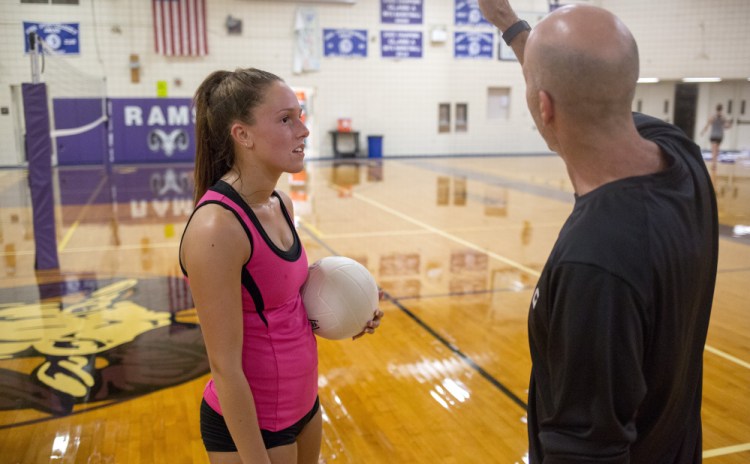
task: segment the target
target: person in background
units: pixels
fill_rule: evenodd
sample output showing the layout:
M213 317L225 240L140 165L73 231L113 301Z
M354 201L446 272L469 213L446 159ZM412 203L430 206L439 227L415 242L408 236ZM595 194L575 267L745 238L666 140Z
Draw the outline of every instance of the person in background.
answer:
M310 464L318 463L322 433L320 404L318 399L317 344L299 292L308 274L308 259L293 222L293 204L286 194L275 189L281 174L301 172L309 133L301 119L301 109L295 93L276 75L253 68L213 72L201 84L194 97L196 113L195 209L186 226L180 247L180 264L189 281L209 359L212 377L205 388L201 408L201 433L211 464L237 463ZM378 308L359 336L374 332L384 314Z
M700 463L702 458L701 415L703 356L715 284L718 253L718 222L716 200L710 177L699 148L673 125L630 111L640 68L636 40L620 19L604 9L582 4L561 7L539 22L533 30L518 18L507 0L478 0L484 16L500 29L522 65L529 109L543 139L564 161L575 192L573 210L562 228L539 279L530 304L528 326L532 366L528 403L529 454L531 463Z
M716 109L716 113L709 118L704 128L702 129L701 133L702 137L710 127L711 130L709 136L710 144L711 142L712 161L712 165L715 170L718 159L720 146L723 140L725 129L729 129L732 125L732 120L724 117L722 113L723 108L722 104L717 104Z

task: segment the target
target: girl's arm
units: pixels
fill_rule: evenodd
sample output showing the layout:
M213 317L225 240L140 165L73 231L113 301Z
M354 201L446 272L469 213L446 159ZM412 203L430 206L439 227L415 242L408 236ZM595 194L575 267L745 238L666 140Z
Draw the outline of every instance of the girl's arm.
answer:
M251 249L246 233L233 213L218 205L205 205L196 212L185 233L183 244L183 262L188 273L190 285L209 359L212 375L226 423L244 463L270 463L260 431L252 393L242 368L243 326L241 299L241 270L249 258Z

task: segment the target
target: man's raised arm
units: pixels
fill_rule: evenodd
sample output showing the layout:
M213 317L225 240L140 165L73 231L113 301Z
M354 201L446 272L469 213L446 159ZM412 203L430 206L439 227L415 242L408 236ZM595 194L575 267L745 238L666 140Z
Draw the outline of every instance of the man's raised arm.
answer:
M517 15L510 5L508 0L478 0L479 5L484 17L498 28L503 34L503 39L513 50L520 63L523 64L523 58L525 45L530 29L528 23L519 19Z

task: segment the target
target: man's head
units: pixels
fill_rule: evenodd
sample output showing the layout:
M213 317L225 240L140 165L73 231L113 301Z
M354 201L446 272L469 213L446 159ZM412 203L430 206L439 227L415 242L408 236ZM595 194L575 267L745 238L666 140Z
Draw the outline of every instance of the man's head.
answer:
M527 86L527 101L538 128L552 149L556 149L557 139L548 126L564 117L565 124L589 127L592 131L607 128L624 118L630 118L631 107L639 72L638 49L632 34L618 18L606 10L588 5L575 5L558 9L539 23L531 33L525 47L523 68Z

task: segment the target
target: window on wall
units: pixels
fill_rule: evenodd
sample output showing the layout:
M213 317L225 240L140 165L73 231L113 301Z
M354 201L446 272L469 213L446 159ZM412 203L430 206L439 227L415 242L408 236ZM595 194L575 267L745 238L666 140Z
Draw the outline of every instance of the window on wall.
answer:
M468 103L457 103L455 106L455 132L466 132L468 128Z
M510 88L490 87L487 94L487 119L508 119L509 117Z
M440 103L438 110L438 132L441 133L450 132L451 122L451 105L448 103Z

